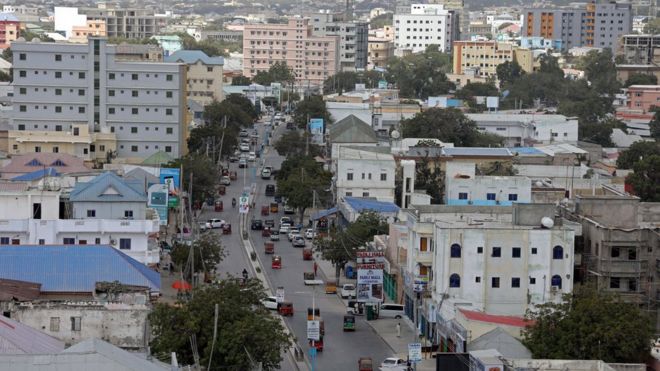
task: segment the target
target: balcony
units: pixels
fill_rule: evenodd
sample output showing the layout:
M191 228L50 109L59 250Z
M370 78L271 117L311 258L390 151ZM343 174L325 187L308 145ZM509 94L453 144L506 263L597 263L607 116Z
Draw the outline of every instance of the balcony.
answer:
M641 273L647 271L648 263L647 261L635 260L622 260L600 259L596 262L598 266L597 271L606 275L612 275L620 277L636 277Z

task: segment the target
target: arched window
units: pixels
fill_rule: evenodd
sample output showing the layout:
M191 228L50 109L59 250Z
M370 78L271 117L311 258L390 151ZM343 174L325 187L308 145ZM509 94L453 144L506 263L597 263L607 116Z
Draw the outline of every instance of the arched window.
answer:
M562 278L558 275L553 275L551 281L551 286L556 287L558 287L560 290L562 287Z
M449 284L451 288L456 288L460 287L460 276L457 274L451 274L449 278Z
M461 256L461 246L458 244L452 244L450 248L451 259L452 258L460 258Z
M553 248L553 259L563 259L563 247L558 245Z

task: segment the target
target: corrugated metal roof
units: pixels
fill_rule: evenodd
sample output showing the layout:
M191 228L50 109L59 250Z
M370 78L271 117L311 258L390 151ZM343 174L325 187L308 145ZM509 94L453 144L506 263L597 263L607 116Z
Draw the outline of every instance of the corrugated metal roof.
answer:
M331 143L377 143L378 141L377 137L372 128L366 123L357 117L351 114L331 126L329 130L329 138Z
M39 170L29 173L28 173L12 178L13 181L32 181L41 179L41 178L53 176L56 177L60 176L60 173L55 169L51 167L47 167L49 168Z
M29 188L29 184L25 182L18 182L0 181L0 192L23 192L28 190Z
M386 202L370 199L351 197L344 197L344 199L354 210L358 212L367 211L372 211L380 213L393 213L399 211L399 207L395 204L391 202Z
M534 147L512 147L508 149L513 153L528 155L545 155L543 152L538 149Z
M91 201L110 202L147 202L147 197L143 190L144 186L139 180L131 179L123 179L112 172L105 172L89 182L78 182L70 195L71 202Z
M96 282L111 282L118 281L123 284L148 287L154 291L160 291L160 275L144 265L109 245L60 245L38 246L0 245L0 278L40 283L42 292L94 292Z
M180 63L193 64L198 62L196 61L200 61L204 64L209 65L224 65L224 61L223 57L209 57L207 54L200 50L179 50L169 56L164 58L164 62L176 62Z
M512 156L512 153L506 148L500 148L478 147L455 147L451 148L443 148L443 152L448 155L453 156Z
M0 346L0 354L37 354L58 353L64 350L65 344L61 341L33 328L8 318L0 316Z
M121 365L127 370L144 371L161 371L164 369L156 364L145 359L141 359L138 355L129 352L97 338L91 338L78 343L63 351L63 353L73 354L78 353L97 353L114 362Z

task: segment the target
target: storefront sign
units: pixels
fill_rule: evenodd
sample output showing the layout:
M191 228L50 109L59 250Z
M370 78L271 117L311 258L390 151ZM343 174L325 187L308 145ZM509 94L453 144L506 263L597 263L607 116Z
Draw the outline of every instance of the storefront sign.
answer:
M148 190L148 207L155 209L159 216L159 225L167 225L168 221L168 186L164 184L155 184L150 186Z
M421 362L422 360L422 348L421 343L409 343L408 346L408 357L411 362Z
M382 267L379 269L365 269L361 266L358 266L357 293L357 300L360 302L383 302L383 271Z
M317 341L320 340L320 321L318 320L308 320L307 323L307 336L308 340L313 340Z

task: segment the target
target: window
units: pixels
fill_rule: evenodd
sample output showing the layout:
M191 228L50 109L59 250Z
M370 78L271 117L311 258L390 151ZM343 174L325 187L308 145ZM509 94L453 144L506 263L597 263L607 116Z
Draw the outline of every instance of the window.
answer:
M55 153L59 153L59 147L55 146L52 148L52 152Z
M481 282L481 278L480 276L476 276L475 279L475 283L479 283Z
M477 246L477 253L479 254L483 254L483 247L479 246L478 248Z
M24 53L20 53L19 56L19 60L26 60L26 54Z
M58 317L50 317L50 324L49 328L51 332L59 332L60 330L60 318Z
M55 112L57 113L61 113L62 111L62 107L60 106L56 106L55 108Z
M85 77L85 72L79 72L78 75L79 79L84 79Z
M559 289L563 288L562 287L562 280L560 276L558 275L553 275L551 281L551 286L556 287Z
M60 131L61 133L62 129L62 125L56 125L55 127L55 131Z
M114 80L115 78L115 74L113 73L109 73L109 80Z
M468 198L468 193L464 193L462 192L460 193L459 194L459 200L467 200Z
M618 277L611 277L610 280L610 285L609 287L613 289L619 289L620 287L620 278Z
M138 74L132 74L132 80L138 80Z
M348 181L352 181L353 179L353 173L347 173L347 179Z
M452 288L456 288L460 287L460 276L457 274L451 274L449 278L449 286Z
M26 106L24 105L20 105L19 107L19 111L22 112L26 112ZM18 130L24 130L22 129L18 128L20 129Z
M612 258L619 257L620 255L620 249L617 247L612 247L611 252L611 256Z
M452 244L450 248L450 257L453 258L460 258L461 256L461 246L458 244Z
M563 247L558 245L553 248L553 259L559 260L563 259Z
M166 81L173 81L173 75L169 74L167 75L166 76Z
M78 91L78 95L81 96L85 96L85 90L83 89L79 89Z
M0 244L3 245L7 245L11 242L10 241L9 237L0 237Z
M108 112L112 115L113 114L115 114L115 109L114 107L110 107Z
M19 72L19 76L22 77L26 77L26 71L22 70L20 71ZM60 75L61 77L61 72Z
M538 249L534 247L532 248L531 249L531 253L532 255L536 255L538 251Z
M133 210L125 210L124 213L124 217L130 219L134 218L133 217Z
M131 133L138 133L138 128L136 127L131 127Z
M171 91L167 91L166 94L166 98L172 98L173 96L173 92Z
M97 238L99 237L95 238L95 244L97 245L101 244L101 238Z
M421 237L420 239L419 246L419 250L423 252L424 252L428 251L429 245L429 239L425 237Z
M494 288L499 288L500 286L500 278L498 277L492 277L491 280L491 287Z
M369 197L369 192L363 192L362 195L362 197Z
M132 108L131 111L133 115L137 115L139 111L138 108Z
M87 217L91 218L96 217L96 213L95 210L87 210Z
M60 88L56 89L55 90L55 95L57 96L61 96L62 94L62 89L58 89Z
M108 93L109 96L114 97L115 95L115 90L109 90Z
M137 90L133 90L132 93L132 97L138 97L138 92Z
M513 277L511 281L511 287L514 288L520 288L520 278L516 277Z
M520 258L521 256L521 248L519 247L513 247L512 250L512 258Z
M85 245L87 244L87 240L79 240L78 243L80 245Z
M492 250L492 257L501 257L501 247L493 247Z
M529 280L530 285L534 284L536 283L536 279L534 277L530 277Z
M637 257L636 251L637 250L633 248L628 250L628 260L636 260L636 255Z
M121 250L130 250L131 248L131 239L127 238L120 238L119 243L120 241L120 245L119 245Z
M66 245L71 245L75 244L75 238L63 238L63 244Z
M637 280L632 278L628 280L628 291L635 292L637 291Z
M71 317L71 331L81 331L81 317Z
M165 146L165 152L168 153L172 152L172 147L170 146Z
M84 106L80 106L79 108L78 106L78 112L82 114L85 113L85 108Z
M131 152L138 152L138 146L131 146Z
M492 201L496 200L496 194L494 193L487 193L487 200L491 200Z
M75 128L73 128L73 134L74 136L78 136L79 134L79 128L77 127Z
M511 201L517 201L518 197L518 195L516 194L509 194L508 196L508 200Z
M173 128L166 128L166 134L173 134Z
M173 110L171 108L167 108L166 111L166 115L168 115L168 116L173 114Z
M58 62L62 60L62 58L61 54L56 54L55 57L55 61L59 61Z

